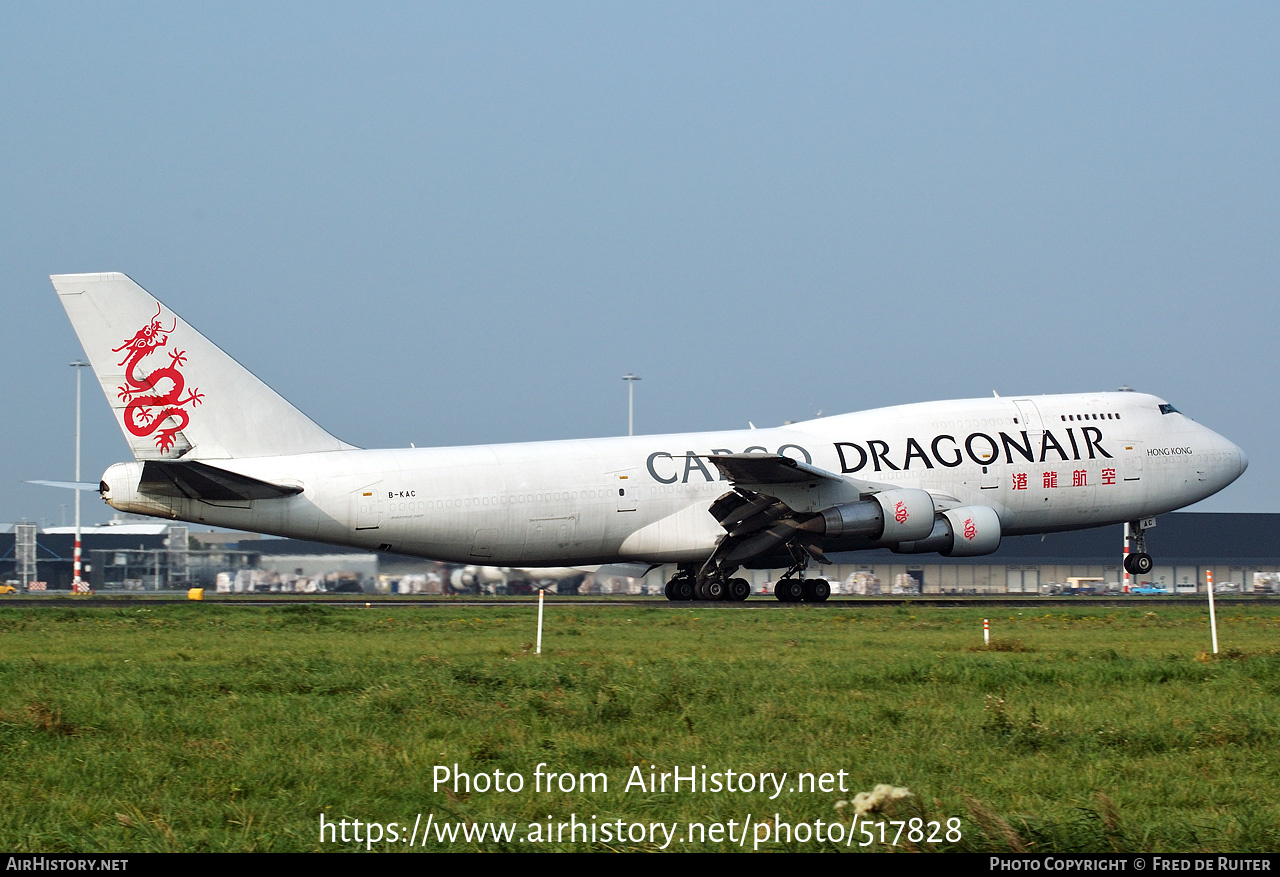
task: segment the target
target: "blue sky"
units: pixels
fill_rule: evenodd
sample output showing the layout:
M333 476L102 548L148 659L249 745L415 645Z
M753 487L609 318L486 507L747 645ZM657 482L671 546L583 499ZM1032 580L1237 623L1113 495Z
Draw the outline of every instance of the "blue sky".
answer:
M609 435L626 432L626 372L637 373L637 432L735 428L918 400L1134 388L1159 394L1244 447L1252 463L1244 478L1200 509L1275 512L1280 473L1272 449L1280 237L1280 8L1272 4L466 4L6 4L0 7L0 335L9 426L0 438L0 520L60 521L68 495L21 482L72 476L75 340L46 275L115 269L129 274L336 435L361 446L443 445ZM85 381L84 476L89 481L129 453L95 384ZM87 521L108 511L90 494Z

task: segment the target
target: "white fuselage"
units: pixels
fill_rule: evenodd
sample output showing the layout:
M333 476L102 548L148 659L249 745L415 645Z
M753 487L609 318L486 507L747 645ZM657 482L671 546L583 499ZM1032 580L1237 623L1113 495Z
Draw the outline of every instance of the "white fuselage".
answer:
M706 510L730 485L705 455L758 452L787 455L850 481L926 489L943 504L994 508L1005 536L1082 528L1133 520L1181 508L1219 491L1242 473L1247 463L1239 447L1146 394L1124 392L922 403L841 415L770 429L427 449L355 450L205 461L257 480L301 486L302 493L284 498L224 503L147 496L136 491L142 463L116 464L104 476L107 500L118 509L208 524L466 563L530 566L568 566L625 561L691 563L707 558L725 532ZM810 498L808 512L843 500L838 491L818 490Z

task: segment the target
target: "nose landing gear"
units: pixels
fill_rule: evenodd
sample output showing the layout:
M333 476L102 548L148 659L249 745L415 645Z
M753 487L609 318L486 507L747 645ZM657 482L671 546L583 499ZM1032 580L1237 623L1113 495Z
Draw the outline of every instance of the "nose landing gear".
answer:
M1124 568L1130 575L1144 576L1150 573L1154 564L1152 556L1146 552L1145 535L1145 530L1155 525L1154 517L1145 520L1131 522L1126 525L1128 540L1135 550L1125 555L1123 563Z
M1154 565L1153 558L1148 554L1144 552L1131 554L1124 560L1124 567L1128 573L1135 575L1145 575L1149 574Z

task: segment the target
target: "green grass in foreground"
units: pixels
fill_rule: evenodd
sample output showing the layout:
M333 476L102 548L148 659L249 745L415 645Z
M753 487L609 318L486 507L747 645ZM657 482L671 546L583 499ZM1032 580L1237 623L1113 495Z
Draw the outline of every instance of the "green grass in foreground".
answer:
M1275 754L1280 682L1280 609L1264 606L1219 611L1223 656L1209 658L1206 613L1188 608L992 610L993 648L981 647L981 609L833 606L758 610L675 607L548 608L543 656L533 655L534 607L383 609L371 608L181 606L0 609L0 848L19 851L280 850L354 849L356 844L319 844L319 816L412 824L417 814L447 821L520 823L577 820L684 823L741 820L850 824L852 808L835 805L885 782L913 792L872 819L962 819L961 841L914 845L916 849L1061 851L1266 851L1280 848L1280 761ZM745 793L623 790L633 766L751 772L846 772L846 792ZM470 773L519 772L526 782L521 793L434 791L434 768L455 765ZM607 774L609 791L534 791L533 776L540 762L548 771ZM654 849L646 842L572 843L429 843L428 849ZM832 844L793 840L761 848L822 850ZM736 843L673 843L669 849L737 849Z

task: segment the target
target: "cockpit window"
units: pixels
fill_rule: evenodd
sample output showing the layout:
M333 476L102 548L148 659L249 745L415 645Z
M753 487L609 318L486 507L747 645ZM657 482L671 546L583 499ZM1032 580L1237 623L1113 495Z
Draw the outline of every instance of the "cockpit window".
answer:
M1173 405L1166 403L1162 403L1159 407L1161 413L1165 415L1173 413L1181 413Z

